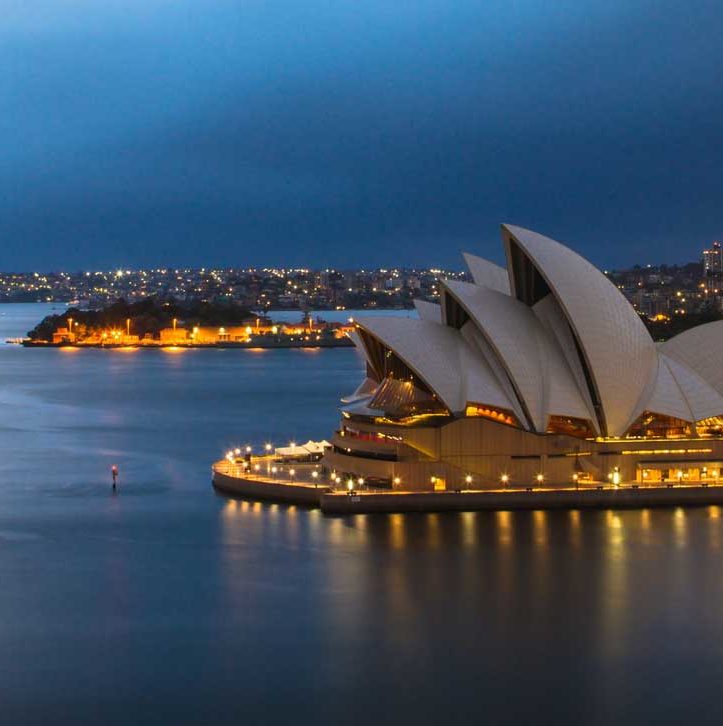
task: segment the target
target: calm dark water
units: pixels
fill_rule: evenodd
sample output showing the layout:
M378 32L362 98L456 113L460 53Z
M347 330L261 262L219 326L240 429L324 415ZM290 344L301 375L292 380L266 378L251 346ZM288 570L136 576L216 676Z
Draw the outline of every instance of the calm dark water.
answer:
M586 513L504 513L325 518L315 511L227 500L210 489L209 463L231 445L326 436L335 424L337 396L352 389L362 369L354 351L186 351L182 353L36 350L0 346L0 723L5 724L479 723L719 723L723 712L719 699L723 669L723 513L718 508ZM22 333L40 316L35 308L0 306L0 338ZM111 496L108 467L116 462L121 468L121 493Z

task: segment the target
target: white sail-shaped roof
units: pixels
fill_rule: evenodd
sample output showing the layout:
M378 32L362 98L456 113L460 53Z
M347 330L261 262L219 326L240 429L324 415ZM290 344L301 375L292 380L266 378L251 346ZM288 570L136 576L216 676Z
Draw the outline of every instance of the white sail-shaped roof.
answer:
M651 337L636 312L620 292L603 274L584 258L554 240L522 228L503 224L503 237L505 241L512 294L532 306L550 292L555 296L572 329L589 377L593 401L599 400L598 418L608 435L621 436L632 422L638 404L656 371L656 349Z
M695 418L693 413L664 356L660 356L656 379L650 397L639 405L636 418L645 411L653 412L692 422Z
M719 392L723 394L723 321L715 321L692 328L677 335L660 345L661 352L678 362L683 364L694 371Z
M588 420L596 434L622 437L643 412L649 412L693 422L723 414L723 321L707 324L687 331L656 346L632 306L603 274L574 252L549 238L517 227L502 226L510 274L479 257L464 255L475 282L442 281L440 305L420 300L415 303L419 318L375 317L359 321L360 336L354 336L367 360L367 379L348 400L363 408L383 385L398 383L398 379L417 379L419 392L426 398L429 390L454 415L462 414L472 403L511 411L523 428L538 432L560 430L560 421L550 421L554 417Z
M665 362L671 371L692 412L694 420L698 420L723 414L723 396L692 369L664 355L660 355L661 360Z
M441 307L439 304L417 299L414 300L414 305L420 319L434 322L441 323L442 319Z
M469 253L463 253L463 257L475 284L487 287L509 295L510 293L510 286L508 274L506 269L487 260Z
M430 321L390 317L371 317L359 322L359 326L391 350L414 372L451 412L464 411L468 400L513 410L512 404L500 387L486 363L468 346L459 331Z
M493 391L484 398L478 398L482 393L467 398L469 402L484 403L506 407L513 411L514 415L524 428L530 428L526 423L526 415L523 410L511 382L508 374L500 362L499 358L477 326L473 321L469 320L460 328L460 333L469 347L475 354L474 359L481 358L503 395L498 404L495 399L489 397L495 392ZM508 405L503 403L509 401Z
M549 294L533 306L533 311L547 333L557 344L556 348L562 355L575 382L575 388L579 395L582 404L580 418L585 418L590 421L594 429L599 433L595 412L586 381L581 361L576 349L573 334L563 313L553 295ZM550 409L552 414L564 415L562 405L558 406L555 400L551 400Z
M590 418L590 413L581 396L576 383L555 340L547 333L531 308L514 298L491 289L459 281L444 281L443 294L451 294L467 312L494 350L512 382L516 393L534 429L539 432L546 431L549 414L564 415L586 419Z

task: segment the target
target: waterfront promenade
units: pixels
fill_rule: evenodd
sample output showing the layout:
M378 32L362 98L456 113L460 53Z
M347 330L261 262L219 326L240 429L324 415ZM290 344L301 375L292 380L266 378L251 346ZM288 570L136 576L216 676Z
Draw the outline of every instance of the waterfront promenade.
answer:
M692 483L655 486L589 484L556 488L511 486L506 488L464 489L440 492L429 492L371 489L351 481L351 487L339 477L337 481L324 480L320 466L315 464L282 464L270 457L254 457L249 467L222 459L212 465L213 484L216 489L230 495L264 501L281 501L315 507L327 514L518 510L627 509L666 507L723 505L723 484Z

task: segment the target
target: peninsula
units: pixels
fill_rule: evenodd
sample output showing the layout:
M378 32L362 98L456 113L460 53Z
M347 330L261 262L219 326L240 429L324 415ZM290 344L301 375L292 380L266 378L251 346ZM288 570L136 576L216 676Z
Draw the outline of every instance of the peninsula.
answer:
M161 301L154 297L132 303L118 301L99 310L84 310L69 307L63 314L46 316L21 343L27 347L98 347L103 348L136 347L152 348L163 347L287 348L326 347L345 347L354 346L347 333L351 330L350 326L313 319L309 314L297 323L276 322L265 316L256 314L244 307L231 303Z

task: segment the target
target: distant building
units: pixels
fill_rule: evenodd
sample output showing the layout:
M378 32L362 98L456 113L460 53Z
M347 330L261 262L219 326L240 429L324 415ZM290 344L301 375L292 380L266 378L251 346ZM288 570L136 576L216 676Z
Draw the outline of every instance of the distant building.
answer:
M711 248L703 250L703 259L704 273L706 277L721 277L723 274L723 250L720 242L717 241L712 244Z

